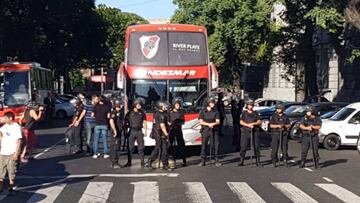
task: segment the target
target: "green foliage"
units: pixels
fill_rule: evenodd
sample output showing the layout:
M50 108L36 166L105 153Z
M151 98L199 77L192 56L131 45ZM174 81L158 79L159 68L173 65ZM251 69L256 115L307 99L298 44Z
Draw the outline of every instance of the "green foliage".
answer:
M271 39L274 35L268 34L273 30L270 16L273 9L274 0L173 0L178 7L172 19L172 22L179 23L183 23L200 25L204 25L207 29L209 37L209 53L211 60L217 64L223 79L223 83L230 83L239 76L241 67L244 63L261 64L265 61L270 61L273 44Z
M360 58L360 49L354 49L353 51L352 49L352 53L351 56L348 61L349 61L349 63L353 64L356 59Z
M305 18L308 18L315 22L317 26L320 26L321 28L326 30L326 29L330 32L334 33L338 31L338 29L336 28L343 26L345 21L344 18L343 14L337 10L337 8L330 7L330 8L316 6L315 8L314 8L305 15Z
M83 87L85 85L86 81L84 77L82 77L82 75L79 69L74 69L69 72L69 76L70 82L72 87Z
M107 65L112 68L116 68L124 59L125 40L125 36L126 28L131 25L138 24L144 24L149 23L145 19L135 14L131 13L121 12L119 9L108 7L104 5L99 5L96 10L99 15L107 26L106 32L107 34L106 44L109 49L111 53Z

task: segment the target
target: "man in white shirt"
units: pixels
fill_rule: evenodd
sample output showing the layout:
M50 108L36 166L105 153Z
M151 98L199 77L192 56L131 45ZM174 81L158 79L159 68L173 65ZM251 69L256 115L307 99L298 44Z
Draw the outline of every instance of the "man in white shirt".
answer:
M5 124L0 129L0 140L1 144L0 155L0 193L3 189L3 181L6 174L8 172L9 180L9 185L8 190L10 194L14 192L13 189L15 177L16 163L18 159L20 150L22 135L22 131L21 126L14 121L15 115L11 112L5 113Z

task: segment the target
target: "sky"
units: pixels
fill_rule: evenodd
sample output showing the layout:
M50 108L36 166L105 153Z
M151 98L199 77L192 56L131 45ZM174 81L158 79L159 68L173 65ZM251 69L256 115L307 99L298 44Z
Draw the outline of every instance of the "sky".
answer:
M135 13L140 16L144 18L171 18L176 8L176 7L172 2L172 0L96 0L96 4L104 4L108 6L113 7L120 9L125 12L128 12Z

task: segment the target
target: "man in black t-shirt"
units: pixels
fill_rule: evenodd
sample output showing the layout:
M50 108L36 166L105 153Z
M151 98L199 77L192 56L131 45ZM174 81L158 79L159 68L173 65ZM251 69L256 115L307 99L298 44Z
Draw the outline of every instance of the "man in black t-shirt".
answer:
M254 101L250 99L246 101L246 110L242 112L241 117L240 115L241 134L241 140L240 159L239 166L243 166L246 153L249 143L249 141L252 146L251 147L254 151L254 155L256 160L256 164L258 167L262 167L260 160L259 139L258 133L256 129L260 124L261 126L261 121L259 116L258 113L253 110L254 105Z
M110 108L106 105L105 104L106 99L104 96L100 96L99 99L99 103L94 106L92 114L92 117L95 117L94 138L93 149L94 153L93 158L97 159L100 155L98 152L98 144L100 136L102 137L104 153L104 159L109 158L108 141L107 143L108 131L108 127L110 115Z
M271 149L272 149L271 155L272 163L273 167L276 167L276 161L282 157L277 157L279 145L279 141L281 146L281 153L283 157L284 165L287 166L287 165L288 156L287 158L288 151L287 145L288 147L288 141L287 137L288 133L286 133L290 128L291 127L289 118L284 114L285 105L281 104L277 104L276 106L276 110L275 115L271 116L269 123L271 131L272 137Z
M138 155L139 153L141 163L141 167L145 167L144 156L144 137L146 136L147 126L146 119L146 115L144 111L142 110L142 106L145 102L142 98L138 98L134 100L133 105L133 109L126 114L125 119L126 126L128 127L130 131L128 140L129 144L128 153L128 162L123 166L126 167L130 167L132 164L132 155L135 150L135 141L137 141Z
M168 117L167 113L168 109L170 106L167 102L161 101L157 101L156 104L157 111L154 114L154 124L153 128L155 129L153 136L156 142L155 147L152 152L149 159L146 164L147 167L152 167L152 163L160 154L160 159L162 162L164 171L165 170L169 170L171 171L168 166L168 150L169 134Z
M219 112L215 109L216 99L213 97L209 97L207 100L205 109L202 110L199 115L199 120L201 127L202 143L201 152L201 156L202 160L199 165L200 166L205 166L206 164L206 151L208 147L208 143L210 140L210 155L212 155L212 150L214 147L215 162L216 166L221 166L221 164L218 159L219 145L219 140L218 127L220 123L220 117Z
M124 124L124 112L123 107L124 105L122 100L117 98L118 99L115 99L113 103L113 107L110 114L110 125L111 129L110 144L110 151L111 167L114 168L118 168L120 167L119 163L119 159L121 148L121 138L123 130Z
M306 109L306 115L301 119L300 124L300 128L302 132L302 136L301 145L302 148L301 153L301 163L299 167L301 168L305 167L306 158L308 153L309 147L312 145L313 156L315 169L319 169L319 155L318 151L319 139L318 134L319 130L321 127L322 123L321 119L317 116L315 108L312 106L307 106Z

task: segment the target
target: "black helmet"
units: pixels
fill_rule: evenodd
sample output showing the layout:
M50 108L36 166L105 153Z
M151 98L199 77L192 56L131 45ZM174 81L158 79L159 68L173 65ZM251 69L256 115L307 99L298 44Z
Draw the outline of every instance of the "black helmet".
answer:
M119 107L124 105L124 102L119 98L117 98L113 100L113 106L115 107Z
M143 98L136 98L133 102L133 104L134 108L137 104L144 105L145 103L145 102Z
M275 107L277 108L275 109L279 109L284 110L285 108L285 106L283 104L279 103L278 105L277 103Z
M181 107L183 103L183 99L180 97L176 97L172 100L172 104L174 107L176 103L178 103Z
M165 109L167 111L169 109L170 105L168 102L159 100L159 101L156 102L156 106L157 110L161 110Z
M215 96L209 96L206 101L206 104L209 105L210 103L214 103L214 105L217 101Z
M254 106L254 100L249 98L245 103L247 104L245 105L250 105Z
M79 97L74 97L70 102L74 105L76 106L80 104L82 102Z
M315 115L316 114L316 110L313 106L309 105L308 104L305 108L305 112L310 112Z

